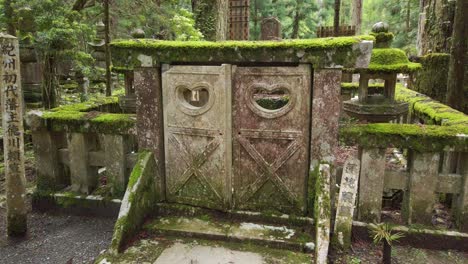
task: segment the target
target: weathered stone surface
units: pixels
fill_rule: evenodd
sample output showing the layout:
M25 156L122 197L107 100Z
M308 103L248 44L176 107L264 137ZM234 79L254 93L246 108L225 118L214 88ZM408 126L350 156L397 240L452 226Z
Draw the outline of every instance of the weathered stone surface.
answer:
M232 157L231 136L231 65L221 66L173 66L163 73L164 140L165 144L166 170L166 191L168 200L211 208L228 209L230 204L231 190Z
M79 193L89 194L97 187L98 181L98 174L97 167L91 167L89 163L89 152L95 149L96 135L94 134L69 133L68 145L70 164L70 174L72 190Z
M359 180L360 166L360 162L357 158L351 157L345 163L341 180L340 189L337 206L334 230L334 239L340 247L348 248L351 244L351 232L357 193Z
M282 33L281 26L281 22L275 17L267 17L262 20L261 25L261 40L281 40L281 31Z
M381 216L382 199L384 182L385 164L385 149L369 148L365 148L361 150L361 168L359 186L359 203L358 220L371 223L376 222L380 222Z
M234 192L235 207L239 209L260 210L275 210L287 213L300 213L305 211L305 190L304 186L307 181L308 171L308 155L310 127L310 88L311 70L309 65L301 65L297 67L238 67L234 74L234 108L233 113L234 123L233 140ZM278 100L282 102L275 105L264 104L269 100Z
M147 68L137 68L134 72L134 81L135 91L137 98L137 125L138 145L140 150L146 149L153 151L156 164L156 181L158 193L163 200L165 196L164 162L163 112L162 105L161 71L159 67L149 67Z
M338 123L341 106L340 101L340 91L341 89L340 84L342 71L339 69L314 69L313 91L312 112L311 145L311 169L318 165L321 161L333 164L335 160L334 150L338 143Z
M404 215L408 224L415 224L415 223L428 225L432 225L432 212L436 199L436 190L438 182L438 174L440 155L439 153L433 153L429 152L425 153L412 152L411 155L412 162L410 162L410 174L408 190L406 194L403 209Z
M66 142L65 133L61 133L51 132L42 130L32 132L32 137L36 162L36 168L38 180L37 188L40 190L57 190L65 186L69 183L69 179L67 179L63 164L61 164L58 150L66 147Z
M231 263L241 263L260 264L265 263L263 257L257 253L236 251L221 247L215 247L196 245L186 245L179 243L177 243L163 251L161 255L153 264L164 264L173 263L186 264L199 263L208 264Z
M319 173L316 186L317 186L316 195L316 207L315 215L316 225L316 236L315 259L315 264L326 264L327 262L329 245L330 244L331 214L330 191L330 186L331 172L330 165L326 164L319 164Z
M3 116L2 120L3 128L4 160L5 160L7 219L7 234L13 236L24 235L27 230L27 215L25 185L26 184L24 162L24 139L23 116L23 104L20 65L20 59L18 39L12 36L0 34L1 61L0 70L2 76L0 88L1 90L1 101Z
M121 205L118 218L115 225L110 250L111 254L116 254L121 251L130 238L139 230L147 216L152 213L160 196L157 191L157 187L155 183L156 165L153 153L149 151L144 151L139 153L139 157L133 170L123 199Z
M129 148L128 144L129 142L129 137L121 135L102 135L102 140L104 149L105 157L104 156L105 162L106 172L108 184L111 184L111 190L113 195L120 197L124 194L126 185L128 181L127 170L127 160L126 156L128 152Z

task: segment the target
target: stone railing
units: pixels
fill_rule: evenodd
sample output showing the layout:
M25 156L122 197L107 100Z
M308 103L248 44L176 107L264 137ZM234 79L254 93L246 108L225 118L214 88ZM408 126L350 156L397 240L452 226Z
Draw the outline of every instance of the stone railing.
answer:
M46 112L36 111L29 112L27 120L32 130L32 136L36 159L39 191L55 191L64 190L84 194L91 194L98 187L98 183L105 183L110 191L110 196L121 198L125 190L131 170L135 162L137 149L135 137L136 133L135 129L136 115L116 113L120 111L117 102L117 98L111 97L73 105L64 106ZM103 172L103 178L99 175Z
M360 184L358 204L357 219L361 221L372 222L380 221L382 205L382 193L386 190L404 190L404 195L402 207L403 219L407 224L431 224L433 208L439 194L448 194L452 196L452 208L458 228L466 232L468 228L468 126L468 117L464 114L413 90L408 89L401 85L397 85L396 94L396 100L409 103L409 110L407 115L402 116L392 124L375 124L342 128L341 135L342 141L350 145L359 145L361 163ZM386 170L386 157L385 153L387 148L396 148L407 154L407 169L398 171ZM342 100L346 100L357 94L357 84L342 84ZM370 87L370 93L379 91L382 86L377 84Z
M416 224L431 225L433 210L439 194L452 194L454 198L452 209L455 214L457 226L464 231L468 231L468 128L456 126L451 127L410 125L406 124L370 124L350 126L341 130L341 137L346 144L359 146L360 159L361 163L357 219L366 222L379 222L381 217L383 191L387 189L404 191L402 209L403 220L408 224ZM396 148L408 150L407 160L408 168L401 170L386 170L386 148ZM441 152L452 151L457 154L454 171L445 170Z

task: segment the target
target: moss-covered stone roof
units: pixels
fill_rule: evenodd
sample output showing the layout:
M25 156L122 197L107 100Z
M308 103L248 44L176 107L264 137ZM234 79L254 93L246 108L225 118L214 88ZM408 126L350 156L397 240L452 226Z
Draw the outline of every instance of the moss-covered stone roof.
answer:
M368 69L355 69L353 68L345 69L346 72L355 73L410 73L418 70L422 68L421 64L419 63L410 62L407 57L403 50L398 49L394 48L373 48L370 63Z
M114 67L130 69L149 62L156 66L162 63L250 63L254 62L261 63L309 63L319 66L331 66L336 65L353 66L359 53L358 43L364 40L374 40L373 36L356 36L352 37L323 38L319 39L270 41L225 41L219 42L197 41L168 41L141 39L123 40L114 41L111 45ZM151 61L147 61L150 56ZM142 62L143 57L146 61Z
M117 104L118 98L115 96L90 100L86 102L62 106L48 111L40 112L34 111L28 114L33 130L41 129L44 127L51 131L61 131L83 133L121 134L136 134L136 115L132 114L110 113L100 112L102 109Z
M391 48L386 48L382 49L375 49L372 51L372 55L369 67L366 71L373 73L407 73L415 71L421 68L421 64L417 63L410 62L407 57L403 50Z
M359 145L363 147L382 148L394 147L401 148L407 148L422 152L430 151L435 152L449 149L459 151L468 151L468 126L445 126L427 125L399 124L383 123L381 124L376 124L356 125L345 127L340 130L340 136L343 142L350 145Z

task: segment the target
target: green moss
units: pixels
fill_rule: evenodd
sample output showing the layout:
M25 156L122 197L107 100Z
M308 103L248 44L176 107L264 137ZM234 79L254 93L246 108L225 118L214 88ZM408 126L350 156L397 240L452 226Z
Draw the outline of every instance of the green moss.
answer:
M431 53L419 59L422 65L422 69L414 73L411 77L411 89L422 93L432 98L441 102L445 102L446 98L447 84L448 77L447 73L449 68L450 55L442 53Z
M410 105L410 112L421 118L430 124L445 125L453 125L468 126L468 116L463 113L430 98L424 95L406 88L399 83L396 87L396 92L395 99L399 101L408 102Z
M148 60L155 65L163 63L221 63L239 63L266 62L307 63L317 66L324 66L332 63L340 65L354 65L355 57L359 55L354 46L362 40L374 40L373 36L356 36L354 37L346 37L302 40L267 41L222 41L218 42L198 41L168 41L140 39L134 40L120 40L112 43L113 64L118 67L131 68L141 66L141 55L146 55Z
M391 48L387 48L383 49L373 49L370 63L368 69L365 69L366 72L375 73L406 73L413 72L417 70L421 69L421 64L409 62L407 57L403 50Z
M131 190L141 176L143 171L143 167L147 161L146 160L148 155L152 155L150 151L142 151L138 154L138 158L136 163L134 167L130 176L127 189Z
M167 41L147 39L118 40L111 43L111 47L131 49L138 49L170 52L184 50L190 52L195 52L198 50L239 50L246 49L250 50L263 49L287 49L292 48L310 50L332 49L352 46L362 40L374 40L374 38L370 36L358 36L354 37L348 37L328 38L275 41L220 41L216 42L204 41Z
M78 112L86 112L98 110L100 108L110 104L116 104L118 103L118 99L117 95L112 97L107 97L95 98L85 102L81 103L74 104L61 106L53 109L50 111L57 112L67 111Z
M340 129L340 135L343 141L350 145L358 144L363 147L386 148L391 146L401 148L409 148L420 152L431 151L442 151L448 147L453 148L459 151L468 151L468 126L426 126L407 124L394 124L387 123L383 124L354 125Z
M312 217L314 216L315 206L314 208L316 196L316 185L317 179L319 176L319 170L318 166L314 168L314 170L309 172L308 184L307 201L307 215Z

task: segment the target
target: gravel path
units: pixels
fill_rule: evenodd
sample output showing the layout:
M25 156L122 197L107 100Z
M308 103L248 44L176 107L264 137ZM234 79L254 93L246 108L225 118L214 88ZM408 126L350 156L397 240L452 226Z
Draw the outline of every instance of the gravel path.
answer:
M7 239L5 232L5 210L0 207L0 263L5 264L13 263L34 264L40 263L42 264L51 263L56 264L65 263L69 264L74 263L92 263L102 250L107 249L111 240L114 223L114 219L84 217L78 216L55 215L38 213L30 213L28 221L28 225L29 231L27 237L23 239Z

